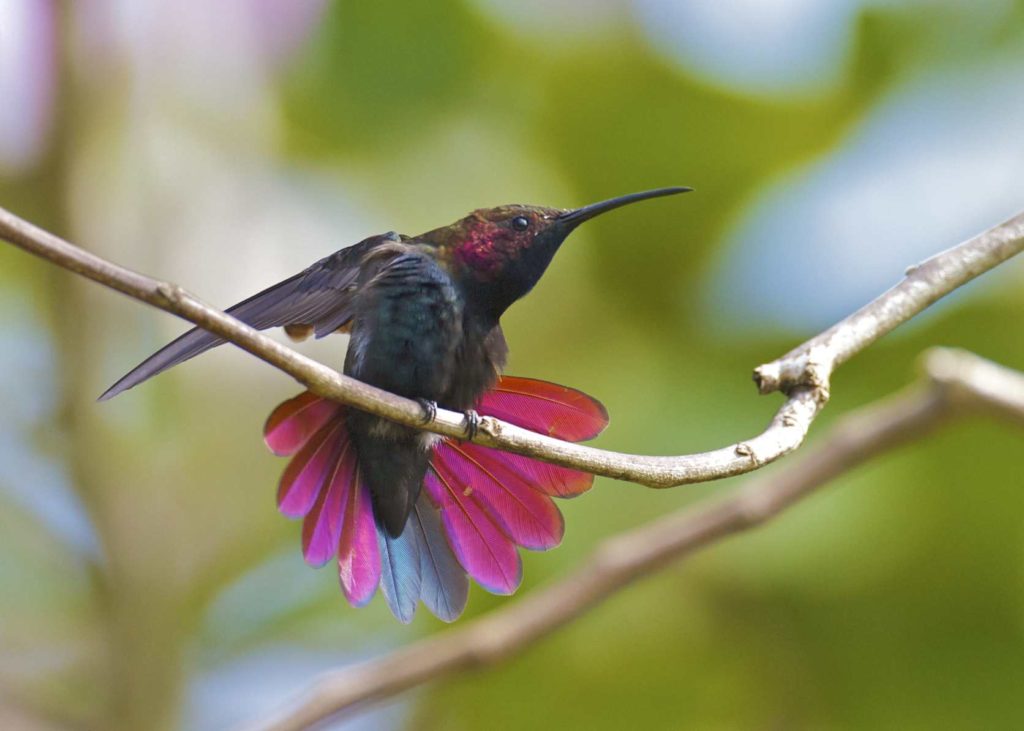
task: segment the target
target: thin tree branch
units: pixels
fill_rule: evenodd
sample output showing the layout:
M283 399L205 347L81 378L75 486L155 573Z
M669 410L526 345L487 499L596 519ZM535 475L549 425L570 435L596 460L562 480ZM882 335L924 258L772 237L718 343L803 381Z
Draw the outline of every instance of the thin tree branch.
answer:
M297 731L345 711L351 711L452 673L497 664L595 607L609 596L661 567L716 544L726 537L759 526L841 474L904 443L921 438L949 419L982 408L1024 424L1024 376L962 351L936 349L925 354L926 380L842 418L815 447L778 471L754 479L731 497L714 499L606 540L576 573L489 615L411 644L384 657L323 675L295 706L253 726L249 731Z
M760 366L754 372L754 380L762 394L779 390L786 392L800 386L816 388L827 398L830 378L835 369L907 320L911 319L936 301L980 275L1024 250L1024 212L999 225L908 269L905 278L898 284L845 319L771 363Z
M714 451L678 456L652 456L625 454L564 442L485 416L473 441L573 468L654 487L670 487L748 473L798 448L828 397L828 381L834 368L938 299L1024 249L1024 213L1020 215L933 258L909 272L906 279L854 315L775 362L759 367L754 375L763 393L782 389L788 397L764 432L750 439ZM456 438L466 437L462 414L440 409L431 424L421 424L422 410L417 403L347 377L277 342L203 302L180 287L133 272L83 250L0 208L0 238L80 275L195 323L244 349L285 372L317 394L402 423Z

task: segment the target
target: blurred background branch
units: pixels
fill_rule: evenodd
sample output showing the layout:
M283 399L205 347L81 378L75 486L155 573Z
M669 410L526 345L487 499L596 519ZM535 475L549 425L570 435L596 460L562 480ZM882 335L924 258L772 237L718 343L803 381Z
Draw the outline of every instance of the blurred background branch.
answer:
M772 473L753 480L730 497L716 498L604 540L586 563L570 575L484 617L417 642L377 659L329 673L316 681L293 707L249 727L254 731L301 731L337 714L380 701L421 684L443 680L447 674L497 665L596 606L610 595L686 556L713 546L728 537L758 527L844 473L912 441L922 439L950 419L988 412L1024 425L1024 373L1008 370L968 352L937 348L923 354L923 380L901 392L843 417L807 452Z

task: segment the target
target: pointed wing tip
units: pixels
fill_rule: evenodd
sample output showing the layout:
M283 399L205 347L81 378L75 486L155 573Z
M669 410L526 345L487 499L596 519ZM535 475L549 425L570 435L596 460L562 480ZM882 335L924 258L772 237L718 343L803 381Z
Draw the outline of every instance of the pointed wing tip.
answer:
M121 387L120 382L113 385L103 392L96 400L98 402L103 402L108 401L128 389L124 387Z

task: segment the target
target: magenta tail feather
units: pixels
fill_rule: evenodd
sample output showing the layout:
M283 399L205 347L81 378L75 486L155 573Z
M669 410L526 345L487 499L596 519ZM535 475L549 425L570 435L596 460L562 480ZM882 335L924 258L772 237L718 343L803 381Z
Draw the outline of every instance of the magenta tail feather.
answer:
M601 403L580 391L564 386L540 380L508 376L502 376L495 387L484 394L478 407L479 413L490 415L530 430L549 435L567 441L585 441L596 437L607 425L609 420L607 412Z
M291 456L300 450L316 432L341 412L343 406L307 391L279 405L272 413L265 424L264 433L266 443L273 453L279 456Z
M371 600L381 577L381 563L376 524L373 514L370 492L366 485L359 480L357 475L347 506L338 550L338 567L340 583L346 599L354 606L363 606Z
M470 576L490 593L510 595L518 588L522 577L521 559L514 545L475 500L465 494L473 489L457 481L445 462L435 460L424 482L424 489L433 502L440 507L442 520L449 543L459 562Z
M342 591L349 603L360 607L371 600L378 586L393 614L402 622L411 622L420 600L443 621L454 621L467 603L469 577L494 594L512 594L522 582L522 563L517 549L547 550L561 543L565 521L551 497L572 497L588 490L593 480L589 474L468 443L446 440L437 445L420 495L399 538L390 537L375 519L370 491L360 479L358 460L348 433L343 406L306 392L277 406L265 425L265 441L275 454L293 457L281 478L278 493L279 510L290 517L303 518L302 549L306 562L319 567L336 558ZM581 392L544 381L505 377L480 400L479 411L529 429L572 441L591 438L602 430L609 420L603 406Z
M325 484L329 479L339 455L342 423L336 420L323 426L291 460L281 477L278 492L278 508L287 517L300 518L310 512Z
M357 469L355 454L350 442L346 442L338 448L339 456L329 474L311 511L306 515L303 523L302 540L303 554L306 561L311 565L316 567L323 566L337 555L346 508L355 484ZM339 433L339 438L343 437L345 433Z
M487 448L467 449L468 445L446 442L435 448L434 467L449 476L469 498L479 505L510 541L522 547L535 550L547 550L560 544L564 533L564 523L561 513L549 497L534 488L532 482L524 479L500 457L503 453L491 451L491 455L480 454Z

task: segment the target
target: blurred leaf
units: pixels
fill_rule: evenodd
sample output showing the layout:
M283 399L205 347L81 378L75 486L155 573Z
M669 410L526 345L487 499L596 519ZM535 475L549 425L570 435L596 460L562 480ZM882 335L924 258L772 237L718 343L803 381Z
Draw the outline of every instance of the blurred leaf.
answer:
M392 0L368 3L348 0L333 3L307 53L298 63L288 89L289 116L295 127L294 137L300 149L334 149L359 158L374 154L382 145L405 143L423 132L460 101L477 74L479 54L485 50L485 29L473 19L458 0L410 3Z

